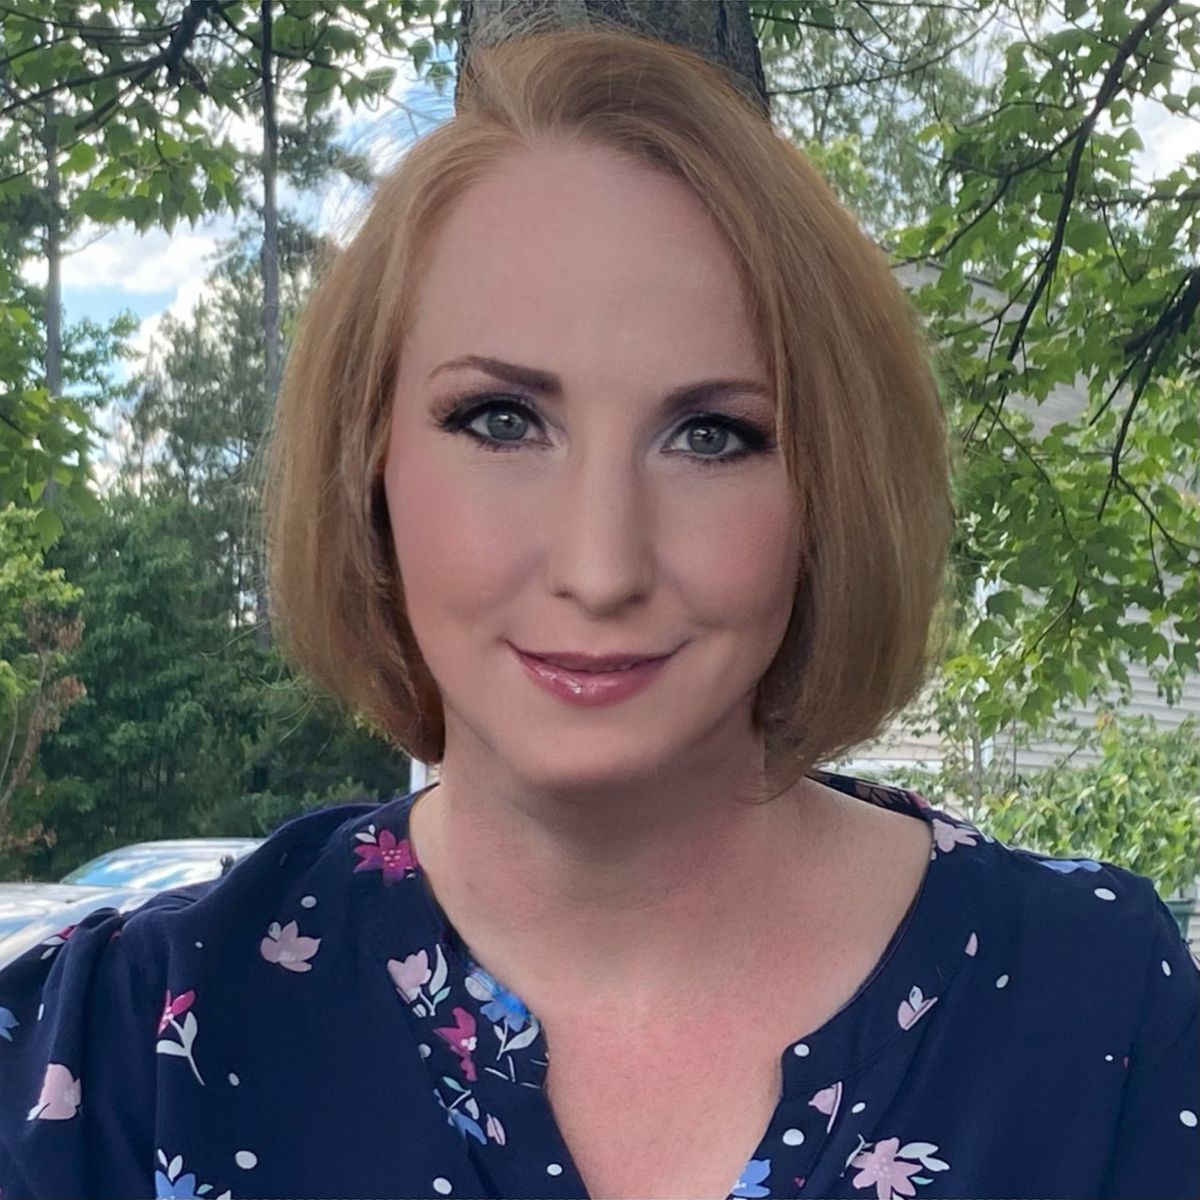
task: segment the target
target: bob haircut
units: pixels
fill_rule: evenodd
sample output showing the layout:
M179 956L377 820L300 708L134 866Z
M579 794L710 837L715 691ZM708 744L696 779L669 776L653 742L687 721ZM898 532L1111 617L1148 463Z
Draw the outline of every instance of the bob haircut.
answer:
M784 639L756 691L752 721L764 740L766 774L781 791L816 766L875 736L920 689L934 649L930 635L943 590L952 508L944 416L914 312L883 257L804 157L716 67L686 50L620 28L533 32L475 52L460 81L456 116L419 141L380 185L358 235L331 261L300 322L267 443L264 512L271 615L284 649L296 664L410 755L429 764L443 760L446 733L440 695L409 626L382 483L399 353L414 310L428 248L455 200L502 162L527 148L565 144L597 147L680 179L701 199L729 241L774 391L777 438L805 531L795 601Z

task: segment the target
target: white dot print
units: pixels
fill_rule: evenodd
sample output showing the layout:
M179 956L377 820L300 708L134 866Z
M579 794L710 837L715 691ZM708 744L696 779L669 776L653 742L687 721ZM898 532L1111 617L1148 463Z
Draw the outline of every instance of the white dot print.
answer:
M39 1005L37 1013L37 1019L39 1022L42 1018L44 1013L44 1003L40 1004Z
M419 1044L418 1049L421 1058L428 1058L431 1053L431 1048L426 1044Z
M240 1082L239 1076L235 1073L230 1073L228 1076L229 1083L233 1086L239 1086Z
M785 1145L792 1146L798 1146L804 1143L804 1135L802 1131L798 1129L793 1128L785 1131L782 1136L782 1140Z
M558 1176L562 1174L563 1168L559 1163L551 1163L546 1167L547 1174L551 1176Z
M1169 977L1171 974L1171 969L1170 965L1166 960L1162 960L1161 967L1164 975Z
M300 901L301 908L310 909L315 907L317 903L316 897L311 895L306 895Z
M1105 1054L1105 1061L1110 1062L1114 1061L1114 1056L1111 1054Z
M1194 1129L1197 1125L1197 1114L1189 1110L1182 1110L1179 1115L1180 1121L1186 1126Z
M810 1052L810 1048L804 1043L798 1043L793 1049L794 1054L799 1057L807 1057Z
M1005 974L997 978L995 986L998 988L1002 988L1006 987L1009 981L1009 976Z
M195 944L196 948L203 948L203 942L201 941L196 941Z
M850 1110L853 1115L864 1111L866 1106L864 1102L858 1102Z
M1111 889L1101 887L1094 889L1094 894L1100 899L1108 901L1112 901L1116 899L1116 895Z
M257 1156L254 1152L246 1150L240 1150L235 1155L235 1161L238 1166L244 1169L251 1169L257 1165Z
M453 1187L448 1180L443 1177L434 1178L432 1185L435 1192L439 1195L449 1195Z

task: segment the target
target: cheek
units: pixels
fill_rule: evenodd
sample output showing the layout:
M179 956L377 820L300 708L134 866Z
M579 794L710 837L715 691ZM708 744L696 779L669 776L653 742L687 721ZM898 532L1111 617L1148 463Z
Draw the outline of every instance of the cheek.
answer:
M524 523L515 519L511 506L480 477L472 479L470 472L446 470L433 455L413 455L389 463L386 475L387 495L397 558L414 626L424 614L457 614L470 616L493 608L519 573ZM420 514L407 520L404 513Z
M731 487L727 492L687 506L671 506L668 568L686 591L696 617L717 626L747 627L760 631L764 640L779 639L791 612L800 560L800 525L785 485L764 488L759 480L755 486Z

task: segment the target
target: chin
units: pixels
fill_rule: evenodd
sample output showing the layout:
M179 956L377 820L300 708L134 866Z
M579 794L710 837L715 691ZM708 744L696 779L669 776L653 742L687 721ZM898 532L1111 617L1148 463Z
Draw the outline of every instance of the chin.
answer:
M509 759L509 769L530 787L553 792L589 792L633 786L650 781L664 769L665 757L661 746L646 745L644 737L604 738L585 732L576 737L554 737L552 745L538 747L543 753L515 754Z

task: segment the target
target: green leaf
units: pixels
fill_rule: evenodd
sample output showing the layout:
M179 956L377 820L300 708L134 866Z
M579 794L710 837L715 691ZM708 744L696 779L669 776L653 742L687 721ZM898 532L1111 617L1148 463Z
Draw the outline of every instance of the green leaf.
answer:
M75 144L63 160L61 168L64 174L79 174L90 170L96 163L98 155L95 148L91 143L81 141Z
M55 543L63 531L63 523L59 515L50 509L42 508L36 513L35 524L40 544L43 550L47 549Z

